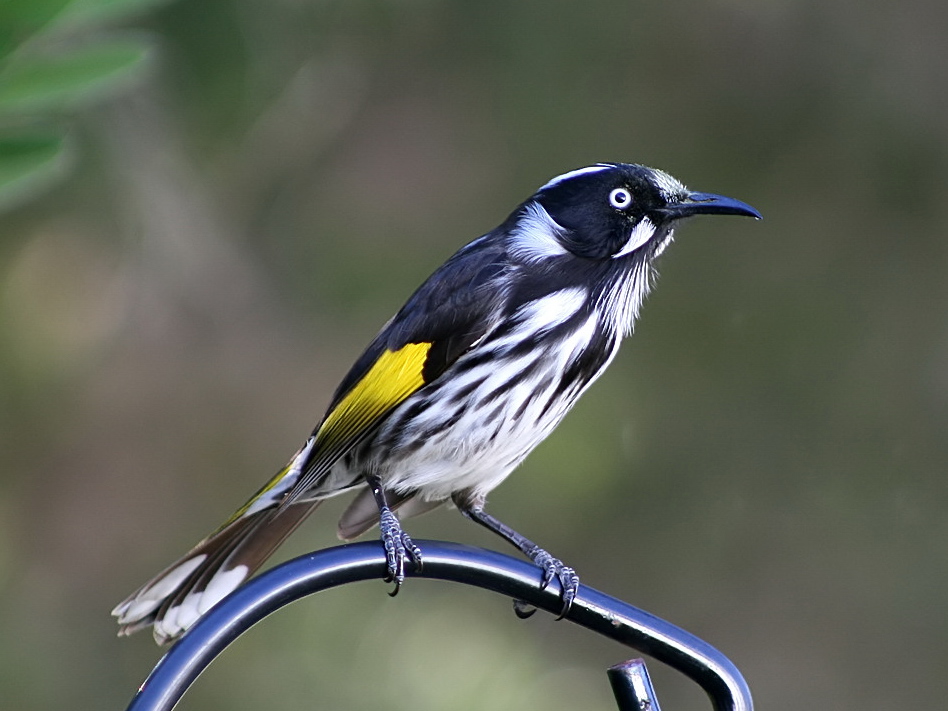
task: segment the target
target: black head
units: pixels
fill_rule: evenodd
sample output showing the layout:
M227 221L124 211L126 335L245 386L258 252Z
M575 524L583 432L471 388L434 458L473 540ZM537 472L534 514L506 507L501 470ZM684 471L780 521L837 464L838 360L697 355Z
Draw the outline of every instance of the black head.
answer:
M561 175L544 185L524 207L529 210L539 206L553 222L553 234L560 246L575 256L590 259L604 259L624 256L648 245L657 254L670 237L672 223L678 219L697 214L730 214L761 217L756 210L742 202L716 195L691 192L683 184L664 172L634 164L609 163L592 166Z

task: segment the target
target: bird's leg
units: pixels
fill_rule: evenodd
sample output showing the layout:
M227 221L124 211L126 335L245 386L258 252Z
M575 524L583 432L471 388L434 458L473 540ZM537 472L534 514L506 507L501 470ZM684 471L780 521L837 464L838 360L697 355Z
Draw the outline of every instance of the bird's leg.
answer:
M385 579L388 582L395 582L395 587L389 595L396 596L405 578L405 562L410 558L418 571L422 566L422 556L421 551L413 542L409 535L403 531L399 521L389 505L382 485L377 475L366 475L365 479L370 488L379 510L380 517L379 522L381 537L385 550L388 573Z
M557 619L562 619L567 614L578 591L579 579L575 571L528 539L485 511L483 499L455 494L454 503L466 517L500 536L512 544L544 571L540 589L545 589L555 577L560 582L563 607ZM515 610L518 616L525 617L532 613L525 612L523 601L515 601Z

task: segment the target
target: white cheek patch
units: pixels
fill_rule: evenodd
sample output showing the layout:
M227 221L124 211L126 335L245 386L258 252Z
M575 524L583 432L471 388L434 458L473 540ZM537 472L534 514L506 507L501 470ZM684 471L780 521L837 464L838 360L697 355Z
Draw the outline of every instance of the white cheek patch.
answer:
M564 228L558 224L540 204L534 202L527 205L525 212L512 232L510 238L511 251L518 257L526 261L536 261L569 254L557 238L558 234L565 232Z
M628 240L622 248L612 258L618 258L630 253L647 243L654 235L656 231L656 226L647 217L643 217L631 232Z

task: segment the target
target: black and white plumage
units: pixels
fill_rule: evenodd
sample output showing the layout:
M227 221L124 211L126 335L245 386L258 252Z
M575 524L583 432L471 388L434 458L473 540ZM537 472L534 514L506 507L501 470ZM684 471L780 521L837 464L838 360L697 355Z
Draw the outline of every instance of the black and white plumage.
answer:
M654 262L672 240L675 221L694 214L760 215L739 200L689 191L667 173L637 165L604 162L551 179L499 226L461 249L434 273L383 328L342 381L321 423L289 463L216 531L114 609L123 634L151 625L160 644L178 637L203 613L252 574L323 499L351 490L358 492L339 523L339 536L348 540L380 524L391 578L401 584L407 561L421 562L421 553L402 529L393 511L403 518L452 500L466 516L505 537L545 570L544 585L556 577L562 584L565 610L575 593L579 580L571 569L484 511L486 496L549 434L614 357L622 338L629 334L650 286Z

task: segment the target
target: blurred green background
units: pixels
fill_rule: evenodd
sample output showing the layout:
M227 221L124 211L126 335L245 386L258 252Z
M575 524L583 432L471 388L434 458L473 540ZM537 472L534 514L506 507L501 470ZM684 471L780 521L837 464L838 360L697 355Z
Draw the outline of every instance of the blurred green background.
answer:
M693 188L736 196L759 208L766 220L704 219L682 227L632 340L563 426L493 495L490 510L577 568L584 582L681 624L727 653L745 673L761 710L939 708L948 694L948 485L948 207L948 5L930 0L809 0L630 2L139 0L11 0L0 21L0 183L0 521L0 696L8 709L123 708L160 654L147 634L116 640L110 607L221 521L298 447L358 351L423 278L460 245L491 228L552 175L601 160L639 162L666 169ZM613 709L604 669L634 653L541 614L522 623L499 596L426 581L410 581L395 600L382 582L360 584L294 605L239 640L186 695L182 709ZM506 551L502 542L444 509L409 523L413 536L459 540ZM281 557L335 544L336 501L285 545ZM651 665L665 708L708 708L691 681ZM34 80L80 66L64 85Z

